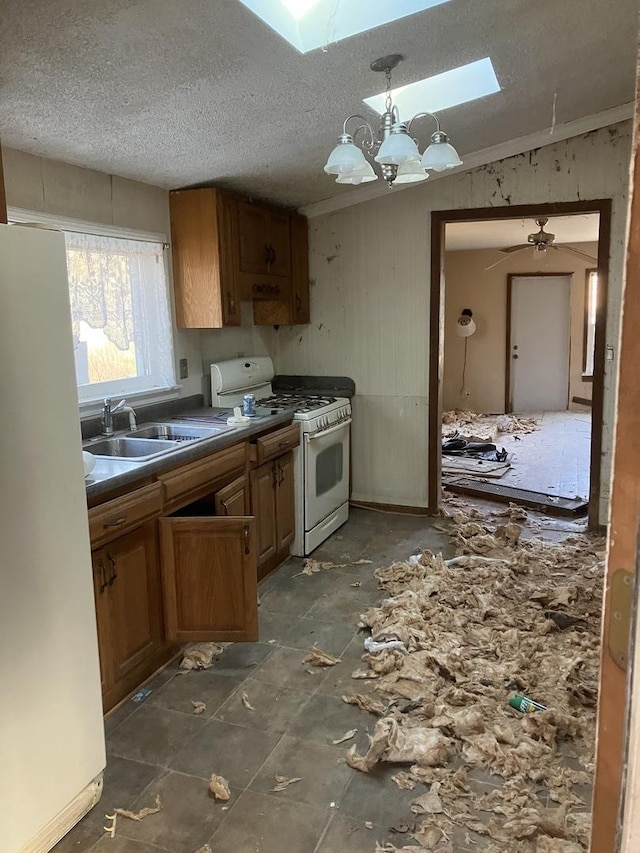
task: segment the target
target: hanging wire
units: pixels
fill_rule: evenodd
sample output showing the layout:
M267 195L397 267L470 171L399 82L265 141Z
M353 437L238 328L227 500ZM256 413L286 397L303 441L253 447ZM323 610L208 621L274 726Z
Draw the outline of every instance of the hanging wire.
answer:
M463 398L465 393L466 387L466 378L467 356L467 349L468 337L464 337L464 353L463 362L462 379L462 383L459 394L460 397Z
M327 16L326 33L326 41L321 50L326 53L328 52L328 48L331 43L335 41L335 38L337 26L335 21L341 0L336 0L336 4L332 12Z

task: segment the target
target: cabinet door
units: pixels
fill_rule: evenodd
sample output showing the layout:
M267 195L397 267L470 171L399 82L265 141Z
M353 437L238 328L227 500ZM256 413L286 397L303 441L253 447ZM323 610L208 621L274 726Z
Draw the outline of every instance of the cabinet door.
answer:
M111 630L110 625L108 575L104 550L99 550L92 553L92 560L98 644L102 693L104 694L111 688L114 683L111 648Z
M294 213L291 217L291 254L292 276L292 297L291 309L292 315L291 324L306 324L310 322L310 304L308 259L308 222L306 217Z
M293 465L293 453L289 453L275 460L274 465L277 479L276 498L276 512L277 548L278 552L288 547L294 539L295 526L294 488Z
M253 641L258 639L257 618L257 574L255 536L255 518L183 517L168 517L160 520L161 538L161 558L166 630L168 638L179 642L202 641Z
M159 652L162 646L163 627L157 543L157 530L155 522L149 522L104 547L110 626L109 641L114 681L119 681Z
M217 212L218 228L221 299L223 325L240 325L241 321L238 282L238 250L237 227L237 202L234 197L218 192Z
M249 510L248 505L247 484L245 476L239 478L214 494L215 509L216 516L224 516L239 517L247 515Z
M267 275L269 258L267 230L268 225L266 209L240 200L238 207L239 267L242 272L250 274Z
M275 555L277 548L276 516L275 505L276 473L273 463L269 462L253 471L251 475L251 498L252 512L257 518L257 561L259 566Z
M290 214L286 212L272 210L267 213L267 235L268 271L270 275L289 278L291 273Z

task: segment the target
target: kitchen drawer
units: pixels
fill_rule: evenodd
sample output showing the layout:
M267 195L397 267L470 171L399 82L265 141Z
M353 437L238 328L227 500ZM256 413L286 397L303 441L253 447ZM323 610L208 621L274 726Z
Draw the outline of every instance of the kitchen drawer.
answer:
M163 489L165 513L178 507L191 500L207 493L215 483L226 477L231 477L244 471L246 464L246 444L242 443L234 446L158 476Z
M162 514L163 505L162 494L162 485L158 483L152 483L127 494L104 503L89 510L89 528L92 548L102 545L137 527L147 521Z
M252 462L256 462L260 465L264 462L281 455L292 449L300 444L300 428L298 423L294 422L290 426L280 429L261 438L256 439L255 443L251 443L250 458Z

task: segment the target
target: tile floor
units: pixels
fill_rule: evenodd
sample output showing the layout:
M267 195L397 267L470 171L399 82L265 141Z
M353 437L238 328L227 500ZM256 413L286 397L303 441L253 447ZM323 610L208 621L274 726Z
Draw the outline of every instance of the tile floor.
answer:
M370 686L349 677L361 654L362 638L355 629L359 611L381 598L371 570L426 547L451 553L447 537L424 518L389 515L355 509L348 523L313 555L319 559L343 562L365 558L373 563L296 578L303 561L292 558L261 585L260 643L230 645L212 670L182 674L173 664L151 682L152 693L142 705L129 701L106 720L108 760L102 801L56 847L54 852L131 853L196 853L206 842L218 853L372 853L376 841L394 840L390 825L411 817L409 805L417 792L399 790L389 777L398 769L384 765L365 775L344 764L346 746L332 743L349 729L359 729L355 742L363 749L376 718L341 701L341 694L363 692ZM136 810L153 804L157 794L162 799L163 811L138 823L120 818L114 840L104 835L104 814L116 806ZM311 670L301 664L304 652L316 642L328 653L342 656L344 662L328 670ZM228 806L214 803L208 794L208 777L214 772L228 778L232 795ZM458 838L452 838L456 852L484 850L482 837L461 829ZM279 793L272 792L275 774L304 779ZM474 782L479 793L492 787L492 778L479 772ZM191 700L205 701L208 709L201 718L192 714ZM242 705L241 694L246 693L256 710L251 712ZM401 847L403 836L394 836Z

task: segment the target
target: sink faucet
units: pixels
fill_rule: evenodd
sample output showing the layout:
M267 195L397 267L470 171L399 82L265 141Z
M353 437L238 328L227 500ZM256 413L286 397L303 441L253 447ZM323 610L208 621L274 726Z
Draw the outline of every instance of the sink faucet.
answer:
M123 398L117 405L113 406L111 398L105 398L102 413L103 435L112 435L114 431L113 428L113 415L118 412L127 412L129 415L129 424L131 432L137 429L135 410L131 407L126 405L126 399Z

